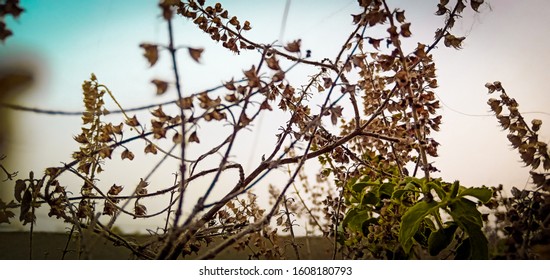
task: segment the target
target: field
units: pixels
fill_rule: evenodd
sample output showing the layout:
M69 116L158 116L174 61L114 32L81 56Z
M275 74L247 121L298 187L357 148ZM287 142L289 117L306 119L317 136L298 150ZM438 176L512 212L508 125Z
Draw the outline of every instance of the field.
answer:
M37 232L33 234L33 251L32 258L42 260L61 260L67 241L69 235L62 233ZM29 259L29 232L0 232L0 260L25 260ZM131 252L123 246L116 246L111 242L99 238L91 250L89 259L104 260L130 260L134 258ZM319 237L312 237L308 238L299 238L297 243L301 245L301 253L302 259L330 259L331 255L330 251L331 245L327 240ZM218 255L216 259L230 259L245 260L249 258L250 251L237 251L231 248ZM68 248L65 258L70 260L79 259L77 250L78 246L77 241L74 237L70 242ZM292 248L289 244L286 248L288 258L295 258ZM137 241L144 240L148 236L132 236L131 238ZM190 259L198 256L192 255Z

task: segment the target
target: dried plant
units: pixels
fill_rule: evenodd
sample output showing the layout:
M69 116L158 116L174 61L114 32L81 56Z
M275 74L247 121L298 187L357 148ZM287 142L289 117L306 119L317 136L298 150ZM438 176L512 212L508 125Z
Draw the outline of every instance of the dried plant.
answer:
M404 10L390 8L386 0L359 0L359 13L352 15L353 29L335 56L318 61L311 59L311 50L302 50L302 41L297 39L284 45L259 43L246 38L254 24L230 14L220 3L210 6L203 0L162 0L159 5L169 36L166 43L143 43L139 46L150 66L155 68L160 56L168 55L174 77L150 80L157 87L153 95L177 94L172 101L135 108L123 108L109 88L93 74L82 86L85 111L81 113L83 125L74 139L80 146L69 163L49 168L38 178L31 172L28 179L16 179L13 202L0 202L0 224L16 217L14 208L20 210L20 222L34 224L36 207L48 206L49 215L72 225L71 233L82 239L81 253L85 255L97 238L106 238L131 250L137 257L146 259L213 258L226 249L246 251L250 259L307 258L301 250L304 246L295 234L299 220L305 220L306 235L319 235L326 239L332 258L361 258L394 259L426 257L480 259L495 256L484 229L487 216L480 211L483 205L495 210L500 220L510 222L512 226L496 227L510 236L503 254L520 258L532 258L531 247L548 235L548 174L535 172L538 167L550 168L547 145L536 138L541 121L535 119L529 127L517 109L517 103L506 95L499 83L487 85L491 91L502 91L500 98L488 101L504 129L510 130L509 139L527 165L531 167L536 191L514 191L514 199L500 199L498 188L477 187L467 188L456 182L446 182L432 175L437 169L429 159L437 156L438 143L430 134L441 126L440 105L435 93L438 86L435 63L431 51L439 44L459 50L465 38L451 33L452 28L468 5L477 12L483 0L440 1L435 14L444 18L441 28L436 29L434 40L406 51L402 42L413 34ZM231 53L258 52L259 62L244 69L242 79L231 78L222 84L198 93L183 92L177 53L184 50L198 64L205 49L193 47L176 47L172 21L182 18L189 20ZM250 173L245 172L242 163L233 161L237 136L250 129L259 116L273 110L280 110L288 115L285 126L280 128L275 146ZM123 186L116 182L106 183L98 180L106 162L116 159L134 161L135 153L127 143L144 141L143 153L161 156L150 174L135 178L135 186ZM141 220L165 214L167 223L144 243L131 242L115 232L114 225L121 214ZM150 177L168 157L179 161L174 183L154 192L149 191ZM227 135L216 135L217 145L194 159L186 152L208 134L202 127L207 123L215 123L230 128ZM279 186L269 185L270 206L259 206L255 192L265 176L276 169L287 170L287 182ZM196 179L212 177L189 213L184 213L184 199ZM314 73L304 85L291 84L286 75L298 64L308 66ZM230 171L237 172L233 187L212 203L211 194L219 189L221 175ZM169 197L169 202L162 210L151 213L144 198ZM78 195L67 190L62 174L73 174L81 183ZM317 175L306 174L304 164L315 158L322 165ZM384 29L387 35L377 38L368 36L367 30ZM203 162L221 155L214 168L204 168ZM148 120L129 113L152 109ZM114 101L119 108L109 111L105 106L106 99ZM109 115L123 115L117 125L107 121ZM320 105L310 102L313 94L324 97ZM45 113L50 111L8 106L13 109ZM350 120L343 116L344 107L353 110ZM170 141L171 148L163 149L160 141ZM10 180L16 175L2 167ZM508 115L501 114L503 105L510 111ZM177 112L165 109L177 105Z

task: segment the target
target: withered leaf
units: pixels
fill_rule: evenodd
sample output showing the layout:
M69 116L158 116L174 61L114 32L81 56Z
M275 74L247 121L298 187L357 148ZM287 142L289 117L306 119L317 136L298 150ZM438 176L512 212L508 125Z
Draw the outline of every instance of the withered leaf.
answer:
M157 95L161 95L165 93L167 91L168 87L168 83L164 81L156 79L154 79L150 82L153 83L156 87L156 93Z
M470 2L471 6L474 11L479 12L479 10L478 10L480 6L480 5L484 3L484 0L470 0Z
M274 74L272 78L273 82L278 82L282 81L285 77L285 72L281 70L279 71L278 71Z
M144 57L147 59L150 64L151 68L158 60L158 46L154 44L143 43L139 45L141 46L140 47L144 49L145 53L144 52Z
M538 119L533 119L531 122L532 126L532 130L536 132L539 130L542 124L542 121Z
M273 70L280 70L280 67L278 62L274 55L273 55L265 60L269 68Z
M191 142L200 143L200 139L198 138L197 133L195 130L194 133L193 131L189 137L188 141Z
M451 34L447 34L444 38L444 43L446 47L452 47L456 49L460 49L463 41L464 41L465 37L455 37L455 36Z
M232 78L231 81L230 81L226 83L224 83L224 87L228 89L228 90L232 90L232 91L237 89L234 84L234 80Z
M32 194L29 188L24 191L23 199L22 197L21 204L20 221L23 221L27 219L27 215L29 212L31 208L32 198Z
M456 7L456 13L460 14L460 13L464 12L463 11L466 7L466 6L463 1L464 0L458 0L456 5L457 9Z
M260 110L264 110L266 109L270 111L272 111L272 108L268 102L267 98L266 100L264 100L260 106Z
M159 106L159 107L151 112L152 115L158 118L162 118L161 119L168 117L167 116L164 112L163 113L162 106Z
M123 187L121 186L119 186L115 184L113 184L110 188L108 192L109 195L118 195L123 189Z
M251 29L250 23L249 21L245 21L244 24L243 29L248 31L249 30Z
M140 182L139 182L137 187L136 188L136 194L141 195L146 195L148 193L146 188L150 184L142 179L144 178L140 178Z
M284 47L285 49L286 50L290 52L300 52L301 44L301 39L299 39L289 43Z
M193 106L193 98L191 97L184 97L177 101L177 104L180 108L185 109L191 109Z
M182 135L178 132L172 137L172 139L173 143L178 144L182 143L183 139Z
M24 181L20 179L19 178L16 182L14 190L14 196L17 201L20 202L22 201L22 197L21 194L25 191L26 187L26 185Z
M376 50L379 50L381 42L384 39L377 39L371 38L369 37L368 43L372 45Z
M149 143L145 148L144 151L146 155L148 153L157 154L158 151L156 147L153 143Z
M0 41L5 42L6 39L13 34L12 31L7 28L4 22L0 22Z
M134 209L135 215L134 219L138 217L140 217L145 216L147 212L147 208L144 205L136 203Z
M113 149L107 146L103 148L99 151L99 157L103 159L107 158L111 159L111 156Z
M330 77L326 78L323 78L324 83L323 86L327 89L331 87L332 85L332 81Z
M204 50L203 48L188 48L189 52L189 54L193 60L194 60L198 63L200 63L200 61L201 55Z
M395 16L398 22L403 23L405 20L405 11L396 11Z
M437 6L438 10L435 13L435 15L440 16L445 15L448 9L446 8L444 4L438 4Z
M339 106L337 106L330 109L331 119L331 123L334 125L336 125L338 120L342 115L342 113L343 107Z
M136 116L135 114L132 118L125 120L125 122L127 125L132 127L139 126L140 124L136 117Z
M134 159L134 154L130 151L127 149L121 153L121 158L122 160L127 159L131 160L130 161Z
M410 37L412 33L410 31L410 27L411 23L405 23L401 25L401 29L400 34L404 37Z

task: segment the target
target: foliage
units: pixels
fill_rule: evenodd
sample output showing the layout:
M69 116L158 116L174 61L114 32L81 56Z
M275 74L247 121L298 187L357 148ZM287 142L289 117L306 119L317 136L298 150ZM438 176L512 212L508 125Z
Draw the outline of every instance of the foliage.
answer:
M73 226L70 232L82 240L81 253L86 255L94 240L92 232L130 249L137 257L147 259L175 259L179 257L213 258L227 248L249 251L251 259L301 258L301 245L296 242L294 230L298 219L307 219L308 234L322 234L330 243L333 257L391 259L429 258L482 259L498 256L525 258L534 257L531 246L546 239L549 216L548 173L536 173L538 167L550 168L547 146L538 140L539 119L528 126L517 109L517 103L507 96L499 83L487 84L489 90L503 92L499 99L490 99L489 104L503 127L510 131L509 139L527 166L531 166L536 191L515 190L511 199L504 199L499 188L461 186L458 181L451 183L431 176L437 169L429 159L437 156L438 142L429 135L442 125L435 90L438 86L435 63L431 51L442 42L443 46L460 49L465 38L451 33L452 28L467 6L477 12L483 0L438 1L436 15L445 18L441 28L436 29L433 43L419 43L412 50L405 50L402 42L413 35L404 10L390 8L385 0L358 0L359 13L352 15L353 29L333 59L311 60L311 50L303 50L300 38L283 45L254 43L245 36L254 24L230 14L220 3L210 6L203 0L163 0L159 5L170 35L166 43L143 43L139 45L150 67L156 67L160 56L168 55L172 62L173 78L153 79L156 95L174 94L177 98L170 102L129 109L121 106L114 93L93 74L82 86L85 111L81 114L83 125L74 139L81 147L71 155L74 160L61 166L50 167L37 179L32 171L28 178L15 181L14 202L0 202L0 224L15 217L14 209L20 209L20 221L31 224L31 238L36 209L46 204L50 215ZM171 21L179 18L188 19L231 53L254 52L259 54L260 62L245 68L242 79L229 78L223 84L201 92L191 93L182 91L177 52L184 50L198 64L205 49L186 46L176 47ZM285 128L281 126L271 153L262 156L262 161L249 172L245 172L241 163L232 160L237 136L252 126L259 116L273 110L281 110L287 117ZM137 152L127 144L142 141L144 145L143 153L161 158L149 173L135 179L134 187L99 180L107 162L118 158L132 162ZM142 219L165 215L166 224L154 232L148 242L138 244L125 239L114 230L120 214ZM266 210L259 205L254 190L265 176L275 169L287 169L287 182L279 186L269 185L270 205ZM217 144L194 159L186 151L201 144L207 122L229 127L229 134L216 136ZM168 158L178 160L179 166L173 184L150 192L151 177ZM211 178L189 213L184 214L183 200L199 178ZM309 81L302 85L293 85L285 77L298 63L314 70ZM219 177L228 172L236 172L234 185L213 203L211 193L220 186ZM322 168L312 181L302 167L310 159L318 159ZM160 199L169 196L167 207L152 213L148 210L146 198ZM483 207L492 209L499 220L492 230L499 233L493 236L486 232L488 216ZM76 177L81 184L76 196L65 184L63 175ZM504 250L489 247L502 241L491 238L503 233L509 236ZM379 38L366 36L366 30L384 29L386 36ZM202 163L221 154L215 168L208 168ZM148 120L128 112L151 109ZM110 111L105 107L105 99L112 99L119 108ZM281 243L279 229L290 236L288 247ZM354 114L348 120L343 114L345 101ZM123 117L114 124L105 116L118 114ZM320 105L311 102L313 94L324 97ZM508 115L501 114L504 105L509 111ZM176 111L166 110L168 106L178 107Z

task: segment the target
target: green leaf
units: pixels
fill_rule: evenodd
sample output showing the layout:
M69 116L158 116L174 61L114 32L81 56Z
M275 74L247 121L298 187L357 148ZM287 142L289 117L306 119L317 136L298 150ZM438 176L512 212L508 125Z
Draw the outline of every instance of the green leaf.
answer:
M370 210L362 210L352 209L346 216L343 222L343 226L355 231L362 231L362 226L365 221L371 218L370 213L369 215Z
M460 188L459 181L454 181L453 185L452 183L450 198L455 198L457 196L459 188Z
M438 208L439 204L435 202L430 202L422 201L408 209L408 211L403 215L400 227L399 240L405 252L409 253L411 248L413 244L413 237L417 231L424 217L428 215L431 211Z
M458 227L456 223L452 223L451 225L445 228L441 228L437 231L433 232L429 237L428 242L428 246L429 252L431 256L435 256L439 254L443 250L448 247L453 240L455 232Z
M478 211L475 203L465 198L460 198L460 199L449 205L451 209L450 215L457 224L468 234L470 247L469 252L470 254L468 258L473 259L488 259L488 242L482 230L483 223L480 211Z
M363 191L366 187L370 186L371 185L366 182L360 182L355 184L351 187L354 192L358 192L359 193Z
M413 237L415 241L419 243L422 247L427 247L428 245L428 240L430 235L431 237L432 230L429 226L425 224L425 221L430 219L425 218L424 220L423 218L424 223L421 223L421 225Z
M435 190L435 191L438 196L440 200L442 200L446 197L446 193L441 186L439 181L435 181L433 182L429 182L427 183L427 187L431 190Z
M372 192L368 192L366 193L365 193L361 201L361 205L376 205L381 200Z
M468 238L464 239L457 249L456 252L455 256L455 260L466 260L470 258L471 254L471 247L470 240L471 239Z
M468 234L470 242L470 259L477 260L484 260L488 259L488 241L480 227L468 221L466 221L461 225L465 230Z
M466 188L461 191L458 196L460 197L467 196L471 196L475 197L484 203L489 201L490 200L492 196L492 192L489 188L485 187L477 187L475 188Z
M382 195L386 195L388 198L391 197L394 190L395 184L391 183L383 183L378 190L379 197L382 198Z
M483 226L483 222L481 214L478 210L475 203L465 198L460 198L449 205L451 211L450 213L453 218L455 222L464 221L469 221L481 227Z

